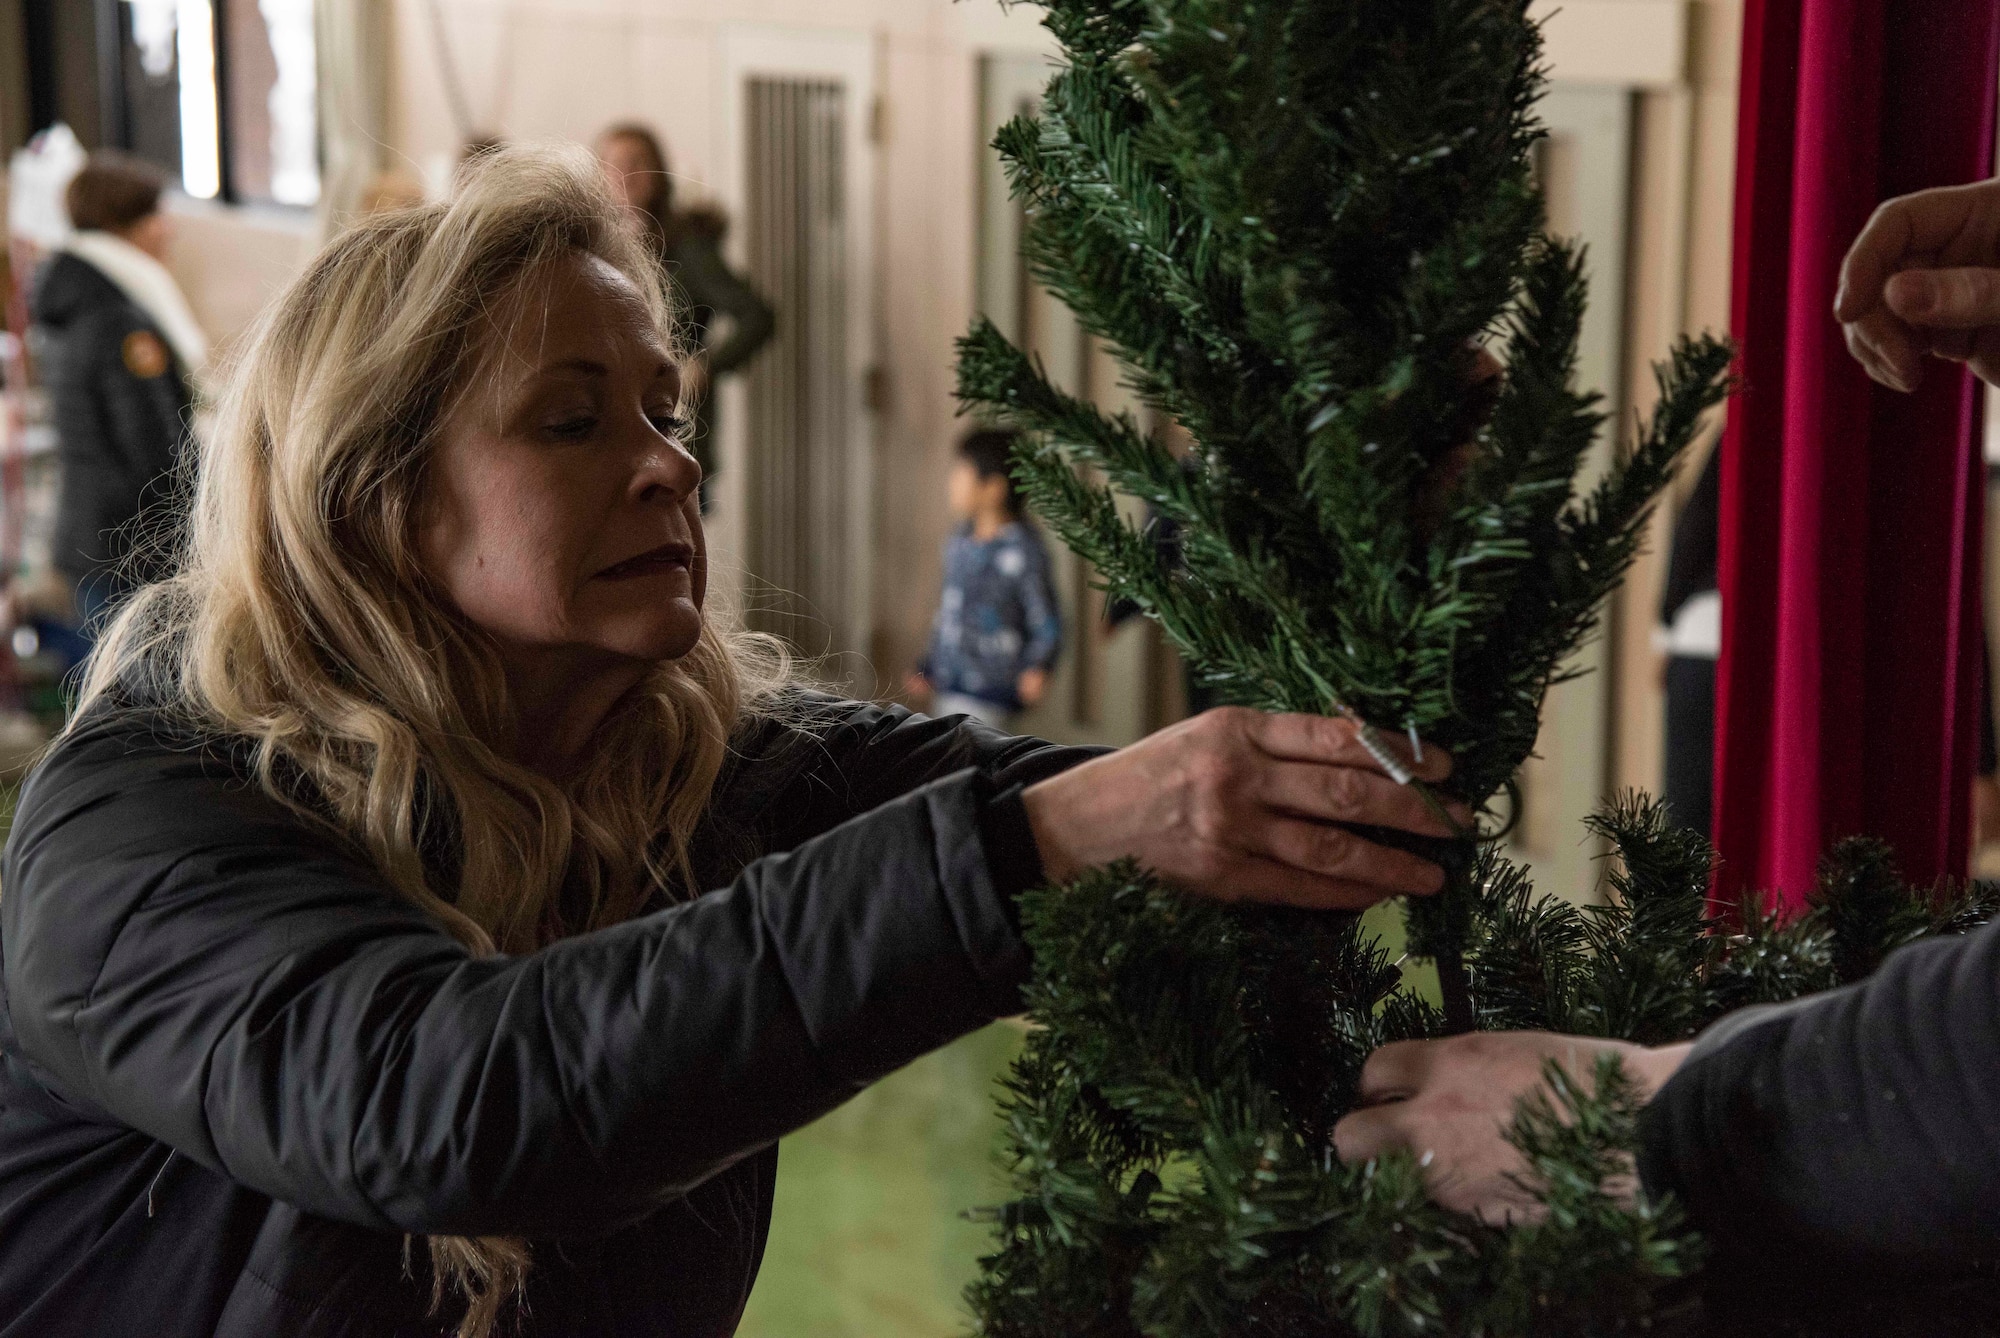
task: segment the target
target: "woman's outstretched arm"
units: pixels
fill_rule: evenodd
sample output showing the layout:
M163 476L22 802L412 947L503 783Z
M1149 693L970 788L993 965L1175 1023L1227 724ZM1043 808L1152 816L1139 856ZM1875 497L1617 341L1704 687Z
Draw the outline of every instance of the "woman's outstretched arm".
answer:
M157 741L146 721L98 724L63 742L25 789L7 852L0 935L12 1051L61 1099L90 1115L137 1129L241 1184L311 1212L380 1229L436 1234L596 1235L638 1218L923 1053L1016 1008L1029 963L1010 908L1046 853L1052 873L1130 853L1204 894L1344 906L1437 886L1436 867L1360 841L1310 815L1429 829L1438 824L1414 795L1379 775L1344 723L1228 712L1191 723L1008 796L1008 756L1037 746L976 736L966 765L881 803L691 902L519 957L473 958L335 837L313 829L212 753ZM877 724L874 759L929 736ZM1041 848L1026 861L993 848L1009 839ZM873 798L854 766L857 805Z
M755 862L732 885L689 903L523 956L475 959L333 838L315 831L213 758L145 747L143 731L91 732L64 745L28 786L9 848L0 918L8 1012L23 1057L66 1100L157 1138L235 1181L312 1212L381 1229L434 1233L597 1234L636 1218L928 1050L1015 1008L1027 961L982 846L982 812L993 783L970 770L915 790L788 853Z

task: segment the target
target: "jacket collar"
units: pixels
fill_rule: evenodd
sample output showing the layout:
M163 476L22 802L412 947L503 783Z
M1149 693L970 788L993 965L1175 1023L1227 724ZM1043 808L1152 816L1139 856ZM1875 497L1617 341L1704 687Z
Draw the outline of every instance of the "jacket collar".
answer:
M189 378L198 380L208 360L208 341L170 272L153 257L124 239L104 231L84 231L73 234L63 245L63 250L99 271L145 313L169 343Z

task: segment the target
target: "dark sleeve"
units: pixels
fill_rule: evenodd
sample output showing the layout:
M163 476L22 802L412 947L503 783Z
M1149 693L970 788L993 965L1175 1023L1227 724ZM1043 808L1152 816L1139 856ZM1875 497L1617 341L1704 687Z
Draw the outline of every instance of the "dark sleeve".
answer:
M785 789L766 802L796 830L816 831L864 812L937 778L970 768L988 779L996 791L1036 783L1110 750L1101 747L1056 745L1032 737L1012 735L965 717L930 718L900 706L845 701L814 694L800 694L809 731L797 746L804 754L784 765Z
M156 377L140 378L124 364L124 339L145 328L114 307L84 319L64 336L62 350L51 377L51 401L63 469L54 559L59 568L75 575L122 551L111 538L159 494L175 468L186 432L186 399L179 376L171 366Z
M341 845L200 755L165 755L116 735L69 739L27 786L7 850L0 913L5 995L22 1059L74 1106L141 1131L239 1183L314 1213L385 1231L549 1237L600 1234L636 1219L921 1054L1018 1007L1028 961L984 844L1015 830L1000 777L1033 771L1032 758L993 738L952 745L908 721L877 742L935 777L787 852L754 862L731 885L680 906L519 957L473 958ZM1012 881L1038 874L1014 858ZM954 754L986 765L946 766Z
M725 374L743 365L774 335L775 315L771 307L750 285L726 265L715 242L697 237L675 248L672 257L675 264L674 278L685 291L692 306L708 308L730 320L729 336L707 350L709 370L714 375Z
M1722 1257L1753 1258L1779 1275L1806 1272L1836 1259L1877 1258L1911 1270L1951 1269L2000 1256L2000 990L2000 925L1964 937L1928 941L1901 949L1862 985L1731 1016L1706 1032L1685 1064L1642 1113L1640 1172L1649 1191L1670 1191L1685 1205L1694 1224L1716 1239Z
M1717 587L1719 552L1719 479L1722 447L1719 441L1711 450L1701 475L1675 520L1669 552L1667 576L1663 588L1660 615L1661 624L1671 624L1683 604L1693 596Z

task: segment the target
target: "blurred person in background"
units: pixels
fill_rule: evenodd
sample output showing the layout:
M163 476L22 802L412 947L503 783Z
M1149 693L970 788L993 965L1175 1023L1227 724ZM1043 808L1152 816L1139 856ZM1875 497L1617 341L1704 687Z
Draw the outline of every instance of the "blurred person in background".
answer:
M1718 585L1719 478L1721 451L1717 445L1675 520L1655 645L1664 652L1665 721L1664 800L1676 822L1705 836L1711 834L1716 676L1721 644L1722 603Z
M1017 433L983 428L965 436L949 481L949 507L958 524L945 546L943 589L930 643L907 688L914 695L930 694L933 715L964 716L1004 729L1018 712L1036 706L1045 695L1050 670L1060 650L1062 622L1053 587L1049 557L1038 532L1024 519L1022 499L1009 470Z
M1676 822L1707 837L1712 837L1716 685L1722 630L1722 604L1718 576L1720 446L1715 447L1674 524L1655 644L1665 653L1664 801ZM1996 739L1990 660L1982 646L1978 760L1972 784L1973 837L1975 849L2000 841L2000 739Z
M751 285L727 266L720 249L728 227L727 218L711 206L674 207L673 180L661 142L645 125L627 122L613 125L600 134L594 146L618 197L667 273L692 351L698 356L700 379L695 382L691 447L706 476L714 477L715 406L712 391L716 378L741 368L773 337L776 313ZM710 342L718 316L728 321L728 331L718 341Z
M171 496L172 480L188 436L197 379L207 359L207 340L164 263L172 232L159 204L164 180L150 165L124 154L94 152L66 189L66 204L75 233L38 273L31 299L31 318L40 335L61 471L52 549L52 563L74 590L76 614L87 633L108 608L148 576L132 568L140 514Z

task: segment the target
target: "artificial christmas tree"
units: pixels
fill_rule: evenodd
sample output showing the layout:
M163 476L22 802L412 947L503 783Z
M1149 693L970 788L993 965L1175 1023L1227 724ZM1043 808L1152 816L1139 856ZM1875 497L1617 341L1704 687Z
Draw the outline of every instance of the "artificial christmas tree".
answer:
M1032 271L1117 355L1136 394L1189 431L1196 455L1177 461L1137 424L1060 392L989 323L961 342L960 391L967 404L1029 433L1017 470L1038 512L1124 598L1157 619L1200 679L1224 700L1275 710L1339 713L1448 747L1458 764L1447 789L1483 814L1534 745L1543 696L1628 564L1649 509L1726 385L1727 346L1686 341L1661 371L1659 406L1593 488L1575 486L1603 419L1573 382L1584 289L1579 256L1547 234L1532 172L1540 38L1521 0L1047 0L1046 21L1066 54L1038 117L1009 124L996 142L1029 216L1023 245ZM1037 1030L1010 1078L1006 1114L1017 1199L995 1213L1001 1242L971 1298L988 1335L1607 1333L1691 1313L1674 1286L1699 1268L1700 1245L1667 1204L1623 1202L1603 1189L1632 1147L1635 1100L1615 1070L1556 1088L1560 1109L1524 1110L1518 1133L1549 1212L1542 1224L1508 1231L1474 1225L1429 1205L1413 1163L1342 1168L1328 1141L1374 1045L1472 1027L1541 1027L1645 1041L1682 1039L1729 1007L1821 989L1912 933L1978 918L1967 902L1916 910L1874 850L1854 846L1830 865L1823 910L1790 925L1750 913L1739 935L1707 932L1708 847L1635 798L1596 820L1618 857L1609 907L1541 900L1478 832L1429 850L1450 872L1445 892L1409 908L1410 950L1437 963L1443 1009L1401 986L1401 972L1348 916L1228 911L1183 899L1133 867L1105 869L1025 901ZM1171 546L1125 517L1120 493L1178 531ZM1504 350L1505 374L1483 378L1474 349L1489 338Z

